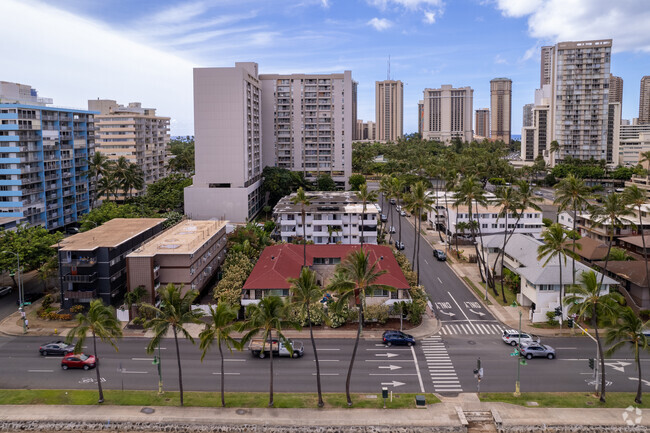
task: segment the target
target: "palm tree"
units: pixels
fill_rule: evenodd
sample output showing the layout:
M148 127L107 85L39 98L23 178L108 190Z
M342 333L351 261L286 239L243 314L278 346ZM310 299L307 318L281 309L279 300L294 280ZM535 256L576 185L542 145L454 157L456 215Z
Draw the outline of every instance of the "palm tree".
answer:
M311 315L311 306L318 305L323 296L323 290L316 282L316 273L307 268L303 268L298 279L292 278L288 280L291 285L290 289L291 295L290 303L296 305L303 311L306 311L306 317L310 333L310 337L315 358L316 366L317 389L318 395L318 406L323 408L324 404L322 397L321 385L320 368L318 356L315 341L313 334Z
M392 197L396 198L397 202L397 206L401 206L401 201L405 184L404 180L400 179L396 177L391 178L392 186ZM398 241L401 245L401 218L398 214Z
M273 349L272 351L273 332L276 331L278 338L278 342L281 341L292 351L292 346L289 341L281 331L290 326L296 329L300 330L300 324L284 320L285 312L284 313L285 306L283 300L277 296L266 296L257 304L251 304L248 308L248 319L241 325L240 329L250 330L242 339L242 343L248 341L256 334L261 333L263 342L267 340L271 346L269 351L270 355L270 374L269 397L269 407L273 407L274 403L273 396Z
M569 290L572 294L564 299L564 304L570 306L569 312L576 315L578 319L591 320L591 324L594 329L597 347L601 363L601 390L600 401L605 403L605 364L602 346L598 330L599 320L609 320L614 318L618 313L619 305L623 303L623 299L621 295L615 292L606 294L602 294L601 289L601 284L598 283L596 273L591 271L581 273L579 278L581 284L572 286Z
M110 344L118 352L117 339L122 336L122 330L113 308L109 306L104 305L101 299L96 299L91 301L89 310L85 315L80 313L76 317L77 325L71 329L66 338L66 342L71 343L76 337L77 339L74 350L75 353L80 353L88 334L92 335L93 343L93 352L96 362L95 366L99 395L98 403L103 403L104 399L99 366L96 341L98 337L102 342Z
M146 349L147 353L151 354L171 329L173 333L175 344L179 375L180 405L183 406L183 392L182 371L180 353L178 342L178 335L179 333L194 344L194 339L185 327L186 324L195 323L200 323L200 318L202 314L201 310L191 310L192 303L198 295L197 290L189 290L182 296L181 289L173 284L169 284L158 289L158 294L160 301L159 307L146 303L142 306L156 315L154 318L145 323L145 328L152 328L154 335Z
M133 163L129 163L127 168L124 173L124 177L122 183L123 190L128 193L128 197L132 197L132 190L141 191L144 187L144 174L141 168L137 164Z
M363 316L364 298L365 294L374 292L379 289L392 291L394 288L376 282L378 278L386 272L385 270L379 270L377 264L369 262L369 255L360 249L352 251L344 261L337 266L338 276L330 281L330 288L338 293L337 303L340 308L353 300L358 307L358 315L359 323L357 333L346 380L346 394L348 407L352 405L350 393L351 376L363 324Z
M638 404L642 404L642 375L640 359L640 351L650 351L648 337L643 333L648 323L644 323L634 312L630 307L626 307L617 313L618 318L614 326L607 331L606 338L606 343L611 344L617 342L607 350L605 354L608 357L612 355L626 344L634 350L635 359L638 375L637 393L634 401Z
M635 185L632 185L625 188L623 192L623 200L629 205L635 207L638 211L639 220L638 231L641 237L644 253L644 257L646 273L646 281L650 290L650 274L648 264L648 257L643 229L642 212L642 207L646 204L647 200L645 192L640 189Z
M306 212L305 207L310 205L309 199L305 193L304 189L301 186L297 191L296 195L290 201L295 205L300 203L301 209L301 215L303 230L303 267L306 266L306 245L307 241L306 236Z
M242 347L239 342L231 337L231 333L235 331L235 321L239 312L226 303L220 301L216 308L210 306L210 316L212 320L208 323L203 331L199 334L200 342L199 346L202 351L201 362L203 360L211 346L216 341L220 356L221 398L222 407L225 407L225 379L223 345L232 353L233 348L240 350Z
M119 184L114 174L109 171L104 174L97 182L96 189L96 196L104 196L108 200L110 200L112 194L116 199L117 193L117 189L119 188Z
M575 177L571 172L567 177L561 180L555 187L555 197L554 204L558 205L558 213L567 210L573 210L573 226L572 231L576 234L577 215L577 211L582 209L588 204L587 200L591 194L590 188L585 185L582 179ZM575 284L575 258L572 261L572 284ZM576 241L576 236L573 236L572 242L573 246L572 250L575 255Z
M555 154L556 158L560 150L560 146L558 142L555 140L554 140L550 143L549 150L551 155ZM555 161L555 158L553 158L553 161Z
M563 287L562 268L562 258L566 262L567 257L576 257L572 250L566 247L568 239L567 232L560 223L554 223L543 231L541 236L544 244L539 246L537 252L538 253L537 260L540 261L545 258L547 258L541 266L545 267L551 259L557 257L559 266L559 280L560 292L559 301L561 306L564 298ZM577 244L579 250L582 246ZM562 314L561 318L564 318L564 314Z
M419 181L411 187L411 193L409 194L408 207L415 217L415 233L414 258L413 262L417 267L417 282L419 285L419 277L420 271L419 260L419 256L421 236L419 235L421 228L421 217L422 213L427 213L433 209L433 200L427 193L427 188L423 181Z
M148 293L144 286L140 285L126 293L124 300L127 305L128 310L130 314L134 315L132 309L133 305L139 305L141 301Z
M129 168L129 161L124 156L120 156L114 163L112 167L112 173L116 180L118 186L116 190L116 201L117 199L117 189L122 189L122 202L126 197L126 193L125 182Z
M371 203L377 201L377 191L368 191L367 187L367 183L363 183L365 184L360 185L359 191L356 193L358 198L362 203L362 214L360 228L361 234L360 241L361 249L363 248L363 244L365 235L364 227L366 206L369 202Z
M108 156L98 151L96 151L89 160L85 161L88 163L88 169L93 188L93 193L90 197L90 209L92 209L94 203L97 199L98 189L98 182L101 177L107 172L109 167L108 160Z
M501 208L498 217L505 217L505 225L502 252L501 269L500 274L503 279L503 274L505 251L508 240L508 220L510 213L515 214L518 206L518 194L513 188L509 187L499 188L496 191L496 200L495 204ZM492 274L496 276L496 268L499 257L498 253L493 266ZM505 290L502 282L501 287L502 297L504 304L507 302L505 295ZM513 233L516 228L516 223L513 229Z
M604 200L601 206L597 206L593 208L591 217L595 225L600 226L606 225L606 230L609 234L608 249L600 284L602 285L605 274L607 270L611 248L613 245L615 231L625 225L626 222L631 222L626 216L633 216L634 212L628 208L621 194L615 193L610 193Z

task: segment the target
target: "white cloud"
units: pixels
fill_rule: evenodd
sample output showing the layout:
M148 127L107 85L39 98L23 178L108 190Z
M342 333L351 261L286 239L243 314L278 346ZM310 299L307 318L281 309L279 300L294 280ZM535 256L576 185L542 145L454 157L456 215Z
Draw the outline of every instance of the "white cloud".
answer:
M424 14L424 22L428 24L434 24L436 20L436 16L435 12L429 11L425 11Z
M180 22L186 22L202 14L208 10L209 6L205 1L195 1L197 2L186 3L175 5L167 8L153 15L152 21L161 24L174 24Z
M330 5L329 0L321 0L321 3L322 7L326 9L330 7Z
M497 0L496 6L504 16L515 17L528 17L528 31L531 36L546 42L570 41L596 39L613 39L613 51L639 51L650 52L650 33L646 30L650 20L650 10L647 0L630 0L622 1L600 0Z
M424 7L440 7L444 6L444 2L441 0L367 0L368 3L383 10L392 5L400 6L412 10L417 10Z
M494 58L494 63L497 64L508 64L508 61L499 54L497 54Z
M383 31L391 27L393 24L391 21L387 19L374 17L366 23L369 25L373 27L378 31Z
M145 106L157 108L158 114L173 117L172 135L193 134L192 69L195 65L182 57L129 40L120 32L112 30L101 23L60 10L40 2L20 0L3 0L0 4L0 17L29 17L29 21L8 19L3 21L3 56L13 61L3 64L2 79L31 85L38 90L41 96L53 98L55 105L87 108L87 99L102 98L115 99L120 103L139 101Z

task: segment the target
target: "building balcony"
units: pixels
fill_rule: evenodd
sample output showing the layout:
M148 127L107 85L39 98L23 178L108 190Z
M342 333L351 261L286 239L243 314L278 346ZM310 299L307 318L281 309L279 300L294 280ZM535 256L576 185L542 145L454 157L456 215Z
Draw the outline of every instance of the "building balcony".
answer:
M97 297L97 295L96 290L81 291L77 291L73 290L71 291L64 291L65 295L64 296L68 299L92 299Z
M96 281L98 273L94 272L88 275L74 275L71 273L64 274L62 278L63 282L82 283L92 283Z
M83 257L79 258L70 260L72 261L64 262L62 264L63 266L80 267L91 267L93 266L97 263L97 259L94 257Z

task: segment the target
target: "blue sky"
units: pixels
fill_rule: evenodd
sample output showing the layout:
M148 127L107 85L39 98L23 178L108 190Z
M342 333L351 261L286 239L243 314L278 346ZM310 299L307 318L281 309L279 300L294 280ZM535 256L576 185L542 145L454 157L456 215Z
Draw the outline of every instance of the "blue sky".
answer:
M42 96L52 97L57 105L84 107L88 98L109 98L125 104L134 100L158 109L159 114L172 117L172 135L192 134L192 66L231 66L237 61L257 61L261 73L324 73L351 70L354 79L359 82L358 118L374 121L374 82L387 77L387 60L391 57L391 78L405 82L404 114L405 132L417 131L417 103L425 88L449 84L474 88L474 109L489 107L489 80L499 76L513 79L513 134L520 134L522 105L533 101L534 90L539 84L539 47L560 41L611 38L615 41L611 72L624 78L623 118L637 117L640 78L650 74L650 11L647 0L302 0L291 1L213 0L60 0L53 2L30 0L1 0L0 15L4 17L0 50L3 54L0 80L21 82L37 88Z

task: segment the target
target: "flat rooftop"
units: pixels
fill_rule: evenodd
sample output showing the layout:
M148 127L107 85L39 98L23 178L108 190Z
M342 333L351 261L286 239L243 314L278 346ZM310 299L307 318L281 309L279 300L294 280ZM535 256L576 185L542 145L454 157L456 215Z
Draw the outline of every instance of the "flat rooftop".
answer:
M60 243L62 251L91 251L101 247L116 247L134 237L148 230L165 221L165 218L115 218L94 229L65 238Z
M220 230L226 226L227 221L200 220L185 220L144 243L138 248L128 255L128 257L149 257L161 254L192 254L197 250L211 237Z
M310 204L304 208L307 213L362 213L363 204L354 191L311 191L304 193L310 202ZM301 213L301 204L292 204L292 199L297 195L293 192L291 195L283 197L276 205L274 209L274 213ZM366 213L370 214L374 213L378 213L378 209L374 202L366 202Z

